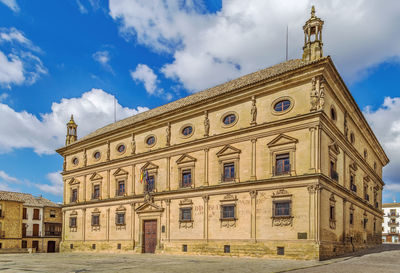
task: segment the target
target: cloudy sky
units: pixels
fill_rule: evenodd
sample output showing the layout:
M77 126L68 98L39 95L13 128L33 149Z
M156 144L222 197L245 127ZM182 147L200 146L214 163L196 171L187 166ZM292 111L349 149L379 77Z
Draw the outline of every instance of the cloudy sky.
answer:
M70 114L74 114L80 137L113 121L114 100L117 104L117 119L121 119L237 77L284 61L286 26L289 30L289 58L301 58L303 42L302 26L308 18L311 5L316 4L317 15L325 21L323 35L325 55L331 55L338 69L392 161L384 170L384 180L387 184L383 201L400 200L400 130L400 0L382 1L376 0L335 0L329 1L287 0L283 1L243 0L174 0L73 0L65 1L43 0L39 2L27 0L0 0L0 189L21 191L44 195L54 201L62 201L62 182L59 173L62 167L62 158L53 151L65 143L65 126Z

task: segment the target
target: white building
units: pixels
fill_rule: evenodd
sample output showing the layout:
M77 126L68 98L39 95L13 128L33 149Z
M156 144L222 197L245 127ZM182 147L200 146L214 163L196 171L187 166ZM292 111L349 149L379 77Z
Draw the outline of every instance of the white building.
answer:
M387 203L382 205L384 214L384 219L382 229L382 238L383 242L394 243L399 243L399 237L400 229L399 225L400 219L400 203Z

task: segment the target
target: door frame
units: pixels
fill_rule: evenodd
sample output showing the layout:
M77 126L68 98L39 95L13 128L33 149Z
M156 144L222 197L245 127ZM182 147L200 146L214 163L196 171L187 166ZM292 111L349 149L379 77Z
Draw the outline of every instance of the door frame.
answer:
M147 253L145 251L145 235L144 228L145 222L149 222L154 221L156 222L156 244L155 251L156 251L159 245L159 241L158 232L159 228L158 227L158 223L157 219L146 219L142 221L142 248L141 252L143 253Z
M56 241L50 240L48 241L47 242L47 253L55 253L56 251ZM50 252L49 251L49 243L53 243L52 244L54 243L54 251Z
M150 220L155 220L157 223L157 234L156 253L159 248L160 250L161 242L161 213L149 213L149 215L139 215L139 239L139 243L138 248L140 249L140 253L144 253L144 222Z

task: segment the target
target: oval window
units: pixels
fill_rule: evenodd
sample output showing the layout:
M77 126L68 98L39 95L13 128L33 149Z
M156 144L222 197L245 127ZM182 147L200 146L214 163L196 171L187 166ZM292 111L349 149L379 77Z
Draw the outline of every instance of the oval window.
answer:
M146 144L150 146L154 144L155 142L155 137L153 136L151 136L146 139Z
M290 107L291 102L288 100L282 100L275 104L274 109L277 112L282 112L286 110Z
M117 149L119 153L120 151L120 153L124 152L126 148L125 149L125 145L121 144L122 145L119 145Z
M93 156L94 156L94 158L98 160L98 158L99 160L101 156L100 152L96 151L98 152L95 152Z
M223 122L225 125L229 125L235 122L236 118L237 117L233 114L228 114L230 115L225 116L223 120Z
M72 161L72 162L74 165L78 165L79 161L78 158L75 157Z
M182 129L182 133L184 136L188 136L192 134L193 130L192 126L186 126L186 127Z

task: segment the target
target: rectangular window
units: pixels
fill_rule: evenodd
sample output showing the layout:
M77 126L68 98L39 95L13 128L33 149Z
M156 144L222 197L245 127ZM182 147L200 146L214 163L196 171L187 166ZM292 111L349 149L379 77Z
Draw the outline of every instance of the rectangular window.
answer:
M290 216L291 214L290 201L275 201L274 204L274 216Z
M330 163L330 169L331 171L330 176L333 180L338 181L339 177L338 179L338 174L336 170L336 162L331 160Z
M40 210L38 209L34 209L33 218L33 220L40 220Z
M39 235L39 224L33 224L33 233L32 233L34 237L40 236Z
M71 202L77 202L78 198L78 191L77 189L73 189L71 193Z
M357 188L355 184L354 175L351 174L350 177L350 190L354 192L357 192Z
M96 214L97 215L92 215L92 226L99 226L100 224L99 219L100 221L99 217L100 219L100 215Z
M284 247L277 247L277 255L284 255Z
M72 228L76 228L77 226L77 218L75 217L70 217L69 220L69 227Z
M23 240L22 241L22 246L20 247L24 248L27 248L27 241Z
M74 248L73 244L70 244L70 249L73 249Z
M183 221L191 221L192 219L192 208L181 208L180 211L180 220Z
M125 213L119 212L116 215L116 225L125 225Z
M330 206L330 220L335 220L335 207L334 206Z
M221 218L224 219L235 219L235 205L222 205L221 208Z
M395 227L391 227L390 230L391 233L396 233L396 228Z
M54 210L50 210L50 216L51 218L55 218L56 216L56 211Z
M289 174L290 172L290 158L288 153L284 154L276 155L275 175L280 175Z
M183 170L182 173L182 183L181 187L191 187L192 182L192 178L191 169L186 169L188 170Z
M182 252L187 252L187 245L185 244L183 245L182 246Z
M155 176L153 175L150 176L149 175L146 183L146 191L149 192L153 192L155 188Z
M395 209L391 209L390 212L390 216L396 216L396 210Z
M235 179L235 164L232 162L228 163L224 163L223 166L223 177L222 181L225 182L234 181Z
M117 245L117 249L121 250L120 249L122 248L120 243L118 244Z
M352 224L353 226L354 220L354 215L352 211L350 214L349 221L351 226Z
M28 219L27 214L27 208L23 208L23 219Z
M119 196L123 196L125 193L125 181L119 181L118 184L117 195Z
M224 253L230 253L230 245L224 245Z
M92 249L95 250L96 248L96 244L92 244Z
M92 199L99 199L100 197L100 185L94 185L93 188L93 194Z
M364 218L363 224L363 228L366 229L367 228L367 224L368 220L367 218Z

